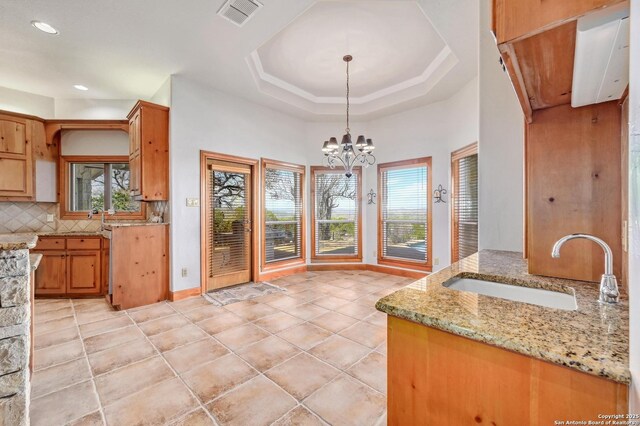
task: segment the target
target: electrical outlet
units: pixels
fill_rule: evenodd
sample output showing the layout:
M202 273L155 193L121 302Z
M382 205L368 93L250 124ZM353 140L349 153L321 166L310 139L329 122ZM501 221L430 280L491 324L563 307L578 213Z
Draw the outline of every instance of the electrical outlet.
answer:
M55 215L53 214L47 214L46 217L46 222L49 223L53 223L55 219Z
M375 249L373 252L373 256L374 258L377 257L377 252Z
M181 276L183 277L187 277L188 273L187 268L182 268L181 272Z
M189 207L198 207L200 206L200 202L199 198L186 198L186 206Z
M434 266L439 265L439 258L435 257L437 258L434 258L433 262Z

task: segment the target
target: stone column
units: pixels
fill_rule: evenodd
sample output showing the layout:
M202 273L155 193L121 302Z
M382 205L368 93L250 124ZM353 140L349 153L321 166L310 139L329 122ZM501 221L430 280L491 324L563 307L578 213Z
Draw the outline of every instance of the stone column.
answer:
M29 367L30 345L30 293L31 289L30 278L29 249L19 249L15 250L0 250L0 425L29 425L30 375Z

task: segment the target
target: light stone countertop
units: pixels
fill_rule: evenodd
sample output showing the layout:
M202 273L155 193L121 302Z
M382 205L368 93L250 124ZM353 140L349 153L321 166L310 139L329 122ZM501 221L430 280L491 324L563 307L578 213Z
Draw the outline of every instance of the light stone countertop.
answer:
M0 234L0 250L14 250L33 249L37 242L38 236L34 233L15 233L11 234Z
M546 361L625 384L630 384L629 359L629 328L628 297L623 293L620 304L608 305L598 303L599 283L594 283L531 275L527 273L527 263L521 253L501 251L484 250L478 253L451 265L379 300L375 306L378 310L394 316ZM574 311L555 309L449 289L441 284L455 277L460 278L473 278L575 294L578 309Z
M169 225L169 223L168 222L158 223L144 222L141 222L137 223L106 223L104 226L105 230L111 230L112 228L123 227L147 226L158 226Z
M29 257L31 270L32 272L36 270L38 267L41 261L43 256L42 254L30 253Z

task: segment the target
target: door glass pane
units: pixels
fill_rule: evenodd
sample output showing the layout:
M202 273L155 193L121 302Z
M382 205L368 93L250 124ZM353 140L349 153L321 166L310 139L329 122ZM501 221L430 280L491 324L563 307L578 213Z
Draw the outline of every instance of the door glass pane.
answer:
M214 246L210 252L210 276L242 271L248 268L249 252L249 246L248 229L249 225L246 193L247 175L242 173L219 171L214 170L209 174L212 181L211 207L212 219L211 240Z

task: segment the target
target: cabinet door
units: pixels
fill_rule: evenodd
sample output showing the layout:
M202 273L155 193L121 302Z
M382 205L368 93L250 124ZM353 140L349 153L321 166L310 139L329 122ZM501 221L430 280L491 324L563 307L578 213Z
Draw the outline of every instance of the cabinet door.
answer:
M141 145L141 110L138 110L132 117L129 122L130 153L131 156L139 154Z
M141 164L141 154L136 155L131 157L129 162L130 172L130 190L131 194L135 195L139 195L142 193Z
M100 274L101 264L100 260L101 254L100 250L85 251L67 251L67 294L99 294L101 291Z
M24 119L7 115L0 115L0 197L20 197L17 199L21 199L33 196L33 159L31 145L29 141L31 137L31 122Z
M0 194L10 196L20 196L27 192L27 173L28 173L26 160L15 158L4 158L0 156Z
M26 123L10 120L0 119L0 152L6 154L16 154L25 155L26 153L27 138L26 131Z
M35 270L35 295L62 295L66 293L66 255L64 251L45 251L40 252L43 256L38 268Z

